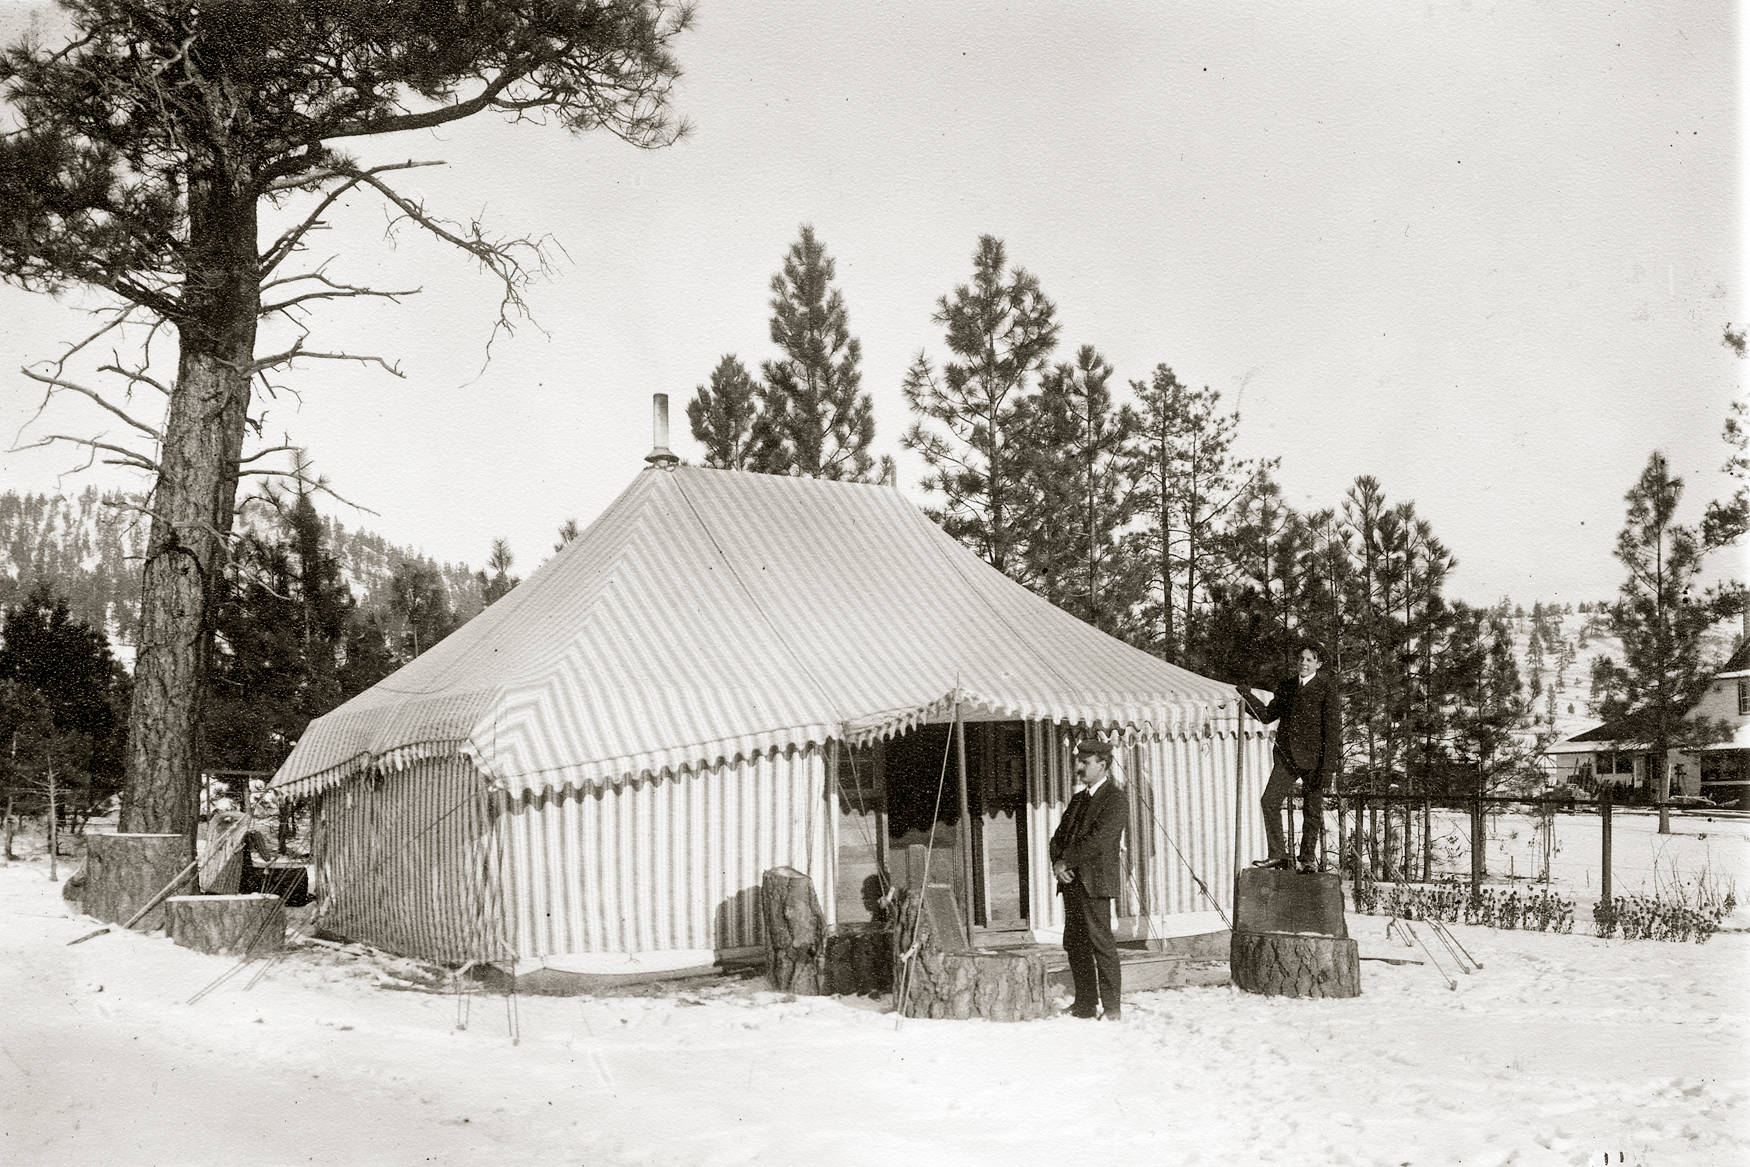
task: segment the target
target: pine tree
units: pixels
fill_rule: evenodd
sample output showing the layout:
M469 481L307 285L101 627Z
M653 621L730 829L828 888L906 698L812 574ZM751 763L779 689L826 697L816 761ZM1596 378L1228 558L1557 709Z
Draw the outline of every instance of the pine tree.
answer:
M395 565L389 585L389 634L394 653L402 663L412 660L429 649L458 626L442 578L431 564L415 559L404 559Z
M725 354L712 374L708 385L698 386L686 409L692 436L705 447L705 465L716 468L739 470L755 469L752 433L757 406L757 387L744 365L732 354ZM568 540L562 531L562 541L554 549L559 551ZM572 537L576 534L574 520Z
M1615 553L1627 572L1610 615L1611 628L1623 642L1624 663L1604 666L1606 698L1600 704L1606 720L1632 719L1630 723L1652 747L1652 786L1659 809L1661 834L1669 833L1669 751L1679 746L1704 744L1723 736L1724 726L1687 717L1710 682L1717 661L1707 659L1703 639L1712 623L1738 607L1737 592L1701 588L1707 544L1701 533L1676 521L1684 482L1672 474L1664 454L1655 451L1627 496L1626 524L1618 537Z
M832 285L836 266L809 225L802 225L798 241L788 250L782 270L772 277L770 336L783 355L763 364L759 407L752 420L751 435L757 470L831 479L869 481L874 463L869 451L875 433L870 396L861 390L861 343L850 334L847 311L841 291Z
M939 299L932 321L943 327L951 358L942 365L939 376L921 352L906 373L901 391L917 419L902 440L905 446L918 452L929 469L921 483L927 494L940 496L941 505L929 511L947 532L1001 571L1013 575L1021 571L1015 525L1017 453L1013 448L1016 406L1058 341L1055 305L1043 294L1037 279L1021 268L1009 269L1005 246L988 234L977 242L972 282Z
M486 570L476 573L484 604L488 606L507 594L521 581L508 573L514 557L505 538L494 538Z
M121 789L124 768L128 677L113 657L105 634L71 615L68 601L45 583L38 583L24 599L0 610L0 684L8 686L0 703L0 751L25 743L33 774L41 775L49 765L58 768L65 791L65 809L77 819ZM15 742L6 736L14 731L24 735Z
M1181 383L1171 368L1159 364L1149 382L1131 382L1139 402L1140 436L1129 475L1138 483L1139 530L1132 546L1147 560L1151 595L1143 611L1153 633L1153 646L1164 658L1196 666L1204 663L1197 623L1207 609L1209 586L1221 583L1219 561L1223 529L1235 508L1241 505L1255 475L1268 467L1244 465L1231 454L1239 414L1219 412L1219 394L1209 389L1193 390Z
M1082 346L1074 363L1062 363L1044 374L1037 392L1023 399L1016 416L1017 481L1015 523L1021 545L1018 560L1025 583L1047 599L1098 628L1118 635L1126 631L1141 600L1141 578L1132 557L1125 555L1121 537L1135 512L1135 493L1127 476L1139 423L1129 405L1114 407L1109 384L1113 369L1092 346Z
M1308 569L1313 537L1304 519L1282 501L1280 489L1267 468L1261 468L1234 510L1223 539L1221 577L1208 585L1210 603L1200 639L1201 670L1212 676L1255 682L1271 677L1282 662L1292 659L1301 629L1320 608L1315 593L1316 575Z

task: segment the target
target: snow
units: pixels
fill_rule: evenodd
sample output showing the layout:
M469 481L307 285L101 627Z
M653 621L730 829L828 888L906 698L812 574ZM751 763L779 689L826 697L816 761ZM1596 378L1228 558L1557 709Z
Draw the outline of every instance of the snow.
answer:
M70 912L40 855L0 868L0 1162L8 1164L868 1164L1347 1164L1724 1164L1750 1161L1746 1003L1750 934L1730 930L1701 945L1500 931L1455 925L1452 934L1484 967L1462 974L1423 924L1416 927L1440 963L1386 935L1386 920L1349 913L1363 954L1424 963L1364 961L1359 999L1299 1000L1250 996L1224 985L1131 993L1119 1025L1058 1018L1029 1024L899 1020L878 1000L793 997L768 991L759 978L718 977L574 998L451 993L416 962L300 944L271 965L193 953L157 935L112 932L69 947L96 923ZM1660 853L1681 868L1749 886L1750 820L1678 816L1674 835L1649 843L1652 817L1618 816L1618 851Z

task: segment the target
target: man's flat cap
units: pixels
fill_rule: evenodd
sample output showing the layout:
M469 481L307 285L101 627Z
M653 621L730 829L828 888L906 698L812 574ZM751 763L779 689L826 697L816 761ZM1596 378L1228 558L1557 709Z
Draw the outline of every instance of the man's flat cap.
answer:
M1110 743L1102 739L1089 737L1077 742L1076 753L1083 756L1096 756L1109 762L1113 751Z

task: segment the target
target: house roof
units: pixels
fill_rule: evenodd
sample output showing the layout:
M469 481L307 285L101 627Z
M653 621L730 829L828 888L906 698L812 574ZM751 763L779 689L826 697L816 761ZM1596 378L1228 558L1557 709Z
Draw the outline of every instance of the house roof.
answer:
M274 780L274 787L304 794L380 767L395 768L419 757L464 754L493 781L515 791L618 782L643 772L706 766L725 759L838 738L861 744L951 714L957 700L966 716L1062 721L1155 735L1194 727L1231 705L1234 690L1132 648L1045 602L958 544L891 487L676 466L647 468L576 540L480 615L382 682L310 724Z
M1736 649L1714 676L1724 679L1750 676L1750 638L1746 638Z
M1632 714L1571 736L1564 740L1569 743L1595 743L1606 746L1616 743L1634 743L1646 741L1652 737L1653 729L1650 719L1641 714Z

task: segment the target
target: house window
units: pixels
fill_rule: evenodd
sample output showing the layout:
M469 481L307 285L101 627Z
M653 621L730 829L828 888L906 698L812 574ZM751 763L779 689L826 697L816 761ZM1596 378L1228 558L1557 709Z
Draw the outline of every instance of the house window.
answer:
M1737 683L1737 706L1739 715L1750 715L1750 680L1739 679Z

